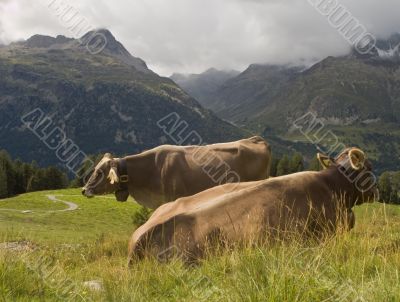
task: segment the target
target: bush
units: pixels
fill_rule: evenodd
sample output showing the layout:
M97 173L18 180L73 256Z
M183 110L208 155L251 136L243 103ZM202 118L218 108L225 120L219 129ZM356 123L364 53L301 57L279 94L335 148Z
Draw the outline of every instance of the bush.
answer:
M378 182L378 186L380 194L380 200L386 203L391 203L400 204L400 171L396 172L385 172L380 175Z
M147 208L142 206L138 211L136 211L132 217L132 221L135 226L138 227L144 224L150 217L154 211L155 210L149 209Z

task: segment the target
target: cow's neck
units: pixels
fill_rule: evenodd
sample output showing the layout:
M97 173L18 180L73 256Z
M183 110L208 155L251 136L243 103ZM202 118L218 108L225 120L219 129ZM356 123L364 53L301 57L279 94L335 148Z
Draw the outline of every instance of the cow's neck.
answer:
M123 158L126 162L128 172L129 180L129 185L137 185L138 183L142 182L146 172L142 167L142 165L140 161L136 155L131 155L133 156L128 156Z
M129 187L142 187L148 184L152 177L152 173L154 173L154 169L155 165L153 156L149 155L144 156L142 153L137 155L133 155L124 157L125 161L126 160L129 178Z
M356 203L359 195L355 186L346 176L341 173L337 167L331 167L321 172L326 183L331 190L340 201L344 201L344 206L350 210Z
M150 152L146 152L136 155L128 156L124 158L126 161L128 170L129 178L128 190L130 195L140 204L146 207L152 208L156 208L161 205L164 201L161 188L162 188L159 175L161 173L156 164L156 157L154 153Z

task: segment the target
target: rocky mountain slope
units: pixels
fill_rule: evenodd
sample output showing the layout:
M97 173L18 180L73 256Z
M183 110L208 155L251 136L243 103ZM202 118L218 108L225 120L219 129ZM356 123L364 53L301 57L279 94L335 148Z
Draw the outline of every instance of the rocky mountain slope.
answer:
M248 119L257 114L269 105L268 101L274 98L283 88L289 82L299 74L303 67L296 67L269 65L252 64L246 70L236 77L229 80L221 86L219 88L214 99L216 101L209 108L223 118L234 122L240 125L246 125Z
M305 114L310 112L324 124L324 130L320 133L326 133L331 129L337 136L339 141L347 145L356 145L366 150L370 155L379 169L400 170L400 134L399 130L400 120L400 63L365 59L355 59L351 57L336 58L330 57L303 72L286 84L284 88L271 99L264 99L269 104L259 113L246 118L246 126L254 131L272 135L278 135L282 138L289 141L303 141L308 143L306 137L293 129L294 121Z
M20 118L38 108L51 122L48 128L38 129L46 133L59 126L65 132L66 138L72 140L84 153L113 152L119 155L135 153L165 143L174 143L195 130L205 142L229 141L245 136L242 131L228 123L221 120L204 108L170 79L161 77L148 69L144 61L134 57L106 30L97 31L106 37L107 42L103 50L97 54L90 54L85 44L92 32L78 40L59 36L55 38L36 35L25 41L11 44L0 49L0 149L6 149L9 153L26 161L35 160L42 164L61 163L56 157L56 150L51 149L28 129ZM180 127L171 136L158 126L157 122L169 114L179 118Z

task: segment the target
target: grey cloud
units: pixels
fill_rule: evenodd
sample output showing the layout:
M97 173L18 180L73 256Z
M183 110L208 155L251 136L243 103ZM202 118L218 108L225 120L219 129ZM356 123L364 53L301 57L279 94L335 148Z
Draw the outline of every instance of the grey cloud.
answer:
M1 19L0 21L0 45L5 44L4 38L5 34L5 33L2 26Z
M242 69L252 63L277 63L308 64L327 56L345 54L351 47L328 23L326 17L322 16L305 0L163 0L123 0L115 1L73 0L67 2L72 5L95 27L107 27L125 45L132 54L145 60L152 69L164 75L168 75L173 72L200 72L210 67ZM39 5L27 0L0 0L0 19L3 23L3 34L0 27L0 38L7 42L18 39L26 38L35 33L72 35L46 7L47 0L41 0ZM400 9L400 0L343 0L339 2L344 4L370 31L379 36L388 36L391 32L400 31L400 19L396 14Z

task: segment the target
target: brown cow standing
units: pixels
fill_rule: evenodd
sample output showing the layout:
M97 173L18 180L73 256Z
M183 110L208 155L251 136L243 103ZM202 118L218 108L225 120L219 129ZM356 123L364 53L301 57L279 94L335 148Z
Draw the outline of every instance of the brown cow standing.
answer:
M88 182L81 192L88 197L96 195L116 192L117 201L126 201L129 194L141 205L151 208L156 208L164 203L174 200L180 197L189 196L221 184L245 182L266 179L269 175L271 156L271 149L264 139L258 136L233 142L201 146L178 146L164 145L137 155L128 156L124 158L114 158L107 153L96 167Z
M212 237L216 235L228 242L242 242L251 239L265 238L267 234L273 236L286 231L293 231L316 235L320 232L334 232L340 220L347 220L351 229L354 224L353 206L368 201L373 201L377 192L375 179L371 171L371 165L362 151L356 148L347 149L334 159L319 154L320 163L327 169L316 172L302 172L266 180L244 183L237 185L227 184L213 188L190 197L182 198L159 207L146 223L136 230L131 239L128 258L133 259L148 255L167 257L172 253L179 253L185 260L195 260L202 256Z

